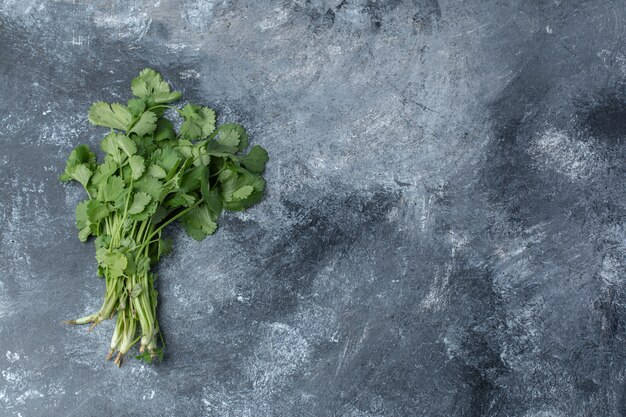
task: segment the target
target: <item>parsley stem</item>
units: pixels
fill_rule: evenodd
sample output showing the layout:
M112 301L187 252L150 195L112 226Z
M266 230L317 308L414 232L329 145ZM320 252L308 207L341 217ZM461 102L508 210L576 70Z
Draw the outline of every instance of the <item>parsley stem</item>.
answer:
M192 205L181 211L169 219L155 230L149 237L149 239L151 239L159 232L165 227L177 219L191 210L195 208L203 202L204 200L205 199L201 198Z
M127 217L128 213L129 204L130 200L131 192L133 185L133 178L131 177L129 189L126 199L124 211L122 219L119 222L114 232L117 235L122 227ZM118 237L118 242L115 243L119 243L119 235Z
M135 233L137 225L137 221L135 221L134 220L132 229L130 233L131 238L135 236Z
M176 110L180 115L181 113L181 111L177 108L173 106L165 105L156 105L151 107L146 111L150 111L154 109L161 108L166 108Z
M213 174L209 176L212 177L213 177L220 174L226 167L225 164L223 167Z

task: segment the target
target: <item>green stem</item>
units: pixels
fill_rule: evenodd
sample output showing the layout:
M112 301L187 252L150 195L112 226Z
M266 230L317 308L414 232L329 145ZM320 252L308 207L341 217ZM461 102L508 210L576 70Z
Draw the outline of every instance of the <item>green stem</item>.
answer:
M215 173L209 176L212 177L218 175L225 169L225 165L223 166L222 167L222 168Z
M128 213L128 208L130 200L131 192L133 185L133 179L131 176L131 180L129 190L126 199L124 211L122 219L119 222L116 226L116 229L113 231L117 237L120 237L116 235L118 235L120 230L123 226L123 225L126 220ZM119 240L118 238L118 244L119 242L120 238Z
M157 108L167 108L175 110L180 114L181 114L181 111L177 108L173 106L167 105L156 105L151 107L146 111L150 111Z
M143 244L137 248L142 249L149 243L151 243L150 240L168 225L191 210L195 208L205 200L201 198L192 205L181 211L169 219L151 233Z
M149 236L150 239L168 225L177 219L198 206L203 202L204 202L204 198L200 198L197 202L178 213L161 225Z

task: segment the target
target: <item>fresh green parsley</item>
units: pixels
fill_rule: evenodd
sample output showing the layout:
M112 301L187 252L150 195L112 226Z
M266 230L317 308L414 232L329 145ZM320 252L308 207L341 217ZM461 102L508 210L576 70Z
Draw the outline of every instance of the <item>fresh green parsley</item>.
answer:
M89 197L76 206L76 224L80 241L94 237L99 275L105 278L106 289L103 304L97 313L66 322L70 324L90 324L92 328L108 318L116 317L116 324L107 359L115 358L115 363L120 367L124 355L139 341L139 358L148 362L163 357L163 344L157 319L157 292L154 285L156 277L150 269L170 248L170 242L162 237L163 228L178 220L188 235L197 240L202 240L216 231L219 217L224 210L244 210L262 199L266 187L262 175L269 156L261 146L255 144L246 154L248 135L242 126L231 122L216 127L216 114L211 108L190 104L178 108L169 104L181 99L181 92L171 90L170 85L153 69L145 69L130 83L134 97L125 104L97 102L89 108L88 119L94 125L110 128L100 145L105 157L100 163L88 145L80 144L70 154L60 181L76 181L82 185ZM178 133L165 115L166 109L172 109L183 119Z

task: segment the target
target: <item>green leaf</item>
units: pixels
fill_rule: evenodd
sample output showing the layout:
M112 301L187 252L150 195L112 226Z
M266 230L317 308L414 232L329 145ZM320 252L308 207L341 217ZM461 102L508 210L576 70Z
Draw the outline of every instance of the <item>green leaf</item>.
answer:
M87 205L90 200L85 200L77 205L76 210L76 226L79 230L79 240L84 243L91 233L94 231L91 223L88 218L87 213Z
M200 186L202 177L206 175L206 167L201 166L193 168L183 175L179 188L186 192L191 192L195 190Z
M220 188L222 199L224 202L224 207L229 210L235 210L237 211L244 210L257 202L262 198L265 185L263 178L242 168L238 168L237 172L232 171L227 178L220 178L226 171L222 172L218 178L220 181ZM252 186L253 190L249 195L242 199L239 190L246 186Z
M88 145L82 144L72 150L68 158L64 172L59 178L62 182L66 182L75 179L72 174L73 174L77 165L85 165L88 169L92 170L95 168L96 158L95 154L90 149Z
M122 154L120 150L119 143L123 140L119 137L123 137L125 136L118 133L112 132L104 137L100 144L101 148L116 164L121 165L121 164L125 157Z
M118 170L118 165L113 160L109 159L100 164L91 179L91 183L97 186L103 182L106 182L107 178L114 174Z
M129 160L129 165L131 169L133 179L136 180L140 178L143 174L145 170L145 162L142 156L137 155L133 155Z
M70 154L67 161L67 165L71 166L81 164L93 165L96 161L96 156L86 144L82 144L74 148Z
M134 141L137 146L137 154L141 155L147 158L158 148L158 146L153 139L152 134L148 134L141 137L133 134L131 137Z
M100 126L114 128L112 129L126 130L130 124L132 119L132 115L129 109L124 105L117 103L110 104L103 102L95 102L90 108L88 114L88 119L92 124Z
M148 99L153 103L168 103L179 99L181 95L180 92L175 91L171 93L169 84L162 79L161 75L152 69L146 68L140 72L139 76L132 80L131 85L131 89L134 95L141 98Z
M200 188L202 196L206 204L210 211L214 214L216 218L221 214L223 207L222 200L219 193L218 189L215 187L212 189L209 188L208 175L208 170L205 169L200 179Z
M156 127L157 116L152 111L147 111L142 114L140 118L135 124L132 128L129 133L135 133L140 136L143 136L147 134L155 131Z
M188 104L180 110L181 116L185 119L180 129L180 134L183 139L194 140L204 138L210 135L215 129L216 116L214 111L209 108Z
M220 130L219 138L217 140L218 143L226 147L236 148L240 142L239 135L235 129L229 129L224 131Z
M234 123L226 123L219 126L220 136L224 132L232 131L236 132L239 140L238 144L233 146L237 146L239 150L244 150L248 145L248 135L245 129L241 125Z
M254 191L254 187L250 185L246 185L242 187L233 192L232 197L235 200L242 200L248 197Z
M173 185L174 183L175 188L179 188L184 174L188 169L191 166L192 160L191 158L186 158L182 164L182 166L180 165L181 161L179 158L176 163L168 172L166 178L169 182L170 180Z
M148 172L153 177L157 178L162 179L160 178L165 178L167 175L166 171L161 167L159 165L153 164L149 167Z
M150 202L152 198L149 194L142 192L138 192L134 195L132 204L128 210L128 214L139 214L143 212L146 206Z
M155 141L174 140L176 137L176 133L173 124L167 119L163 118L159 118L156 124L155 137Z
M94 242L96 249L104 248L108 248L110 244L111 238L109 235L100 235L98 236L97 236Z
M147 98L157 94L170 93L170 86L162 79L161 75L152 69L147 68L142 70L138 76L131 81L131 89L134 95L141 98Z
M83 229L89 225L89 221L87 213L87 207L90 201L91 200L85 200L78 203L75 209L76 226L79 230Z
M158 243L158 247L157 256L159 258L168 254L171 252L172 244L172 239L168 238L166 239L159 239Z
M71 168L71 178L79 182L86 188L89 181L92 175L92 171L84 164L79 164Z
M129 295L131 298L135 298L139 296L141 293L143 288L142 288L141 284L137 283L133 286L133 287L129 294Z
M155 213L151 216L150 220L151 224L156 225L157 225L166 218L169 213L169 211L162 206L159 206L155 211Z
M150 259L146 257L142 257L137 261L136 266L136 272L138 275L142 275L147 273L149 271L150 267Z
M242 211L261 201L263 197L263 191L257 191L255 190L250 196L243 200L233 200L224 204L225 208L229 210L236 211Z
M250 150L247 155L240 158L242 165L251 172L256 174L260 174L265 170L265 165L269 159L267 151L259 145L254 145Z
M159 202L157 201L151 201L144 209L144 210L139 213L135 214L131 214L130 217L133 221L145 221L150 219L159 207Z
M115 136L114 141L115 145L125 153L129 157L137 153L137 148L135 142L127 136L119 134Z
M204 197L206 203L208 207L216 216L220 215L223 209L223 203L217 188L209 189L208 193Z
M232 147L226 146L221 143L217 141L211 141L206 145L207 153L210 155L220 157L227 157L232 158L237 151L237 147Z
M127 256L127 265L124 271L125 275L128 276L136 274L136 264L131 252L130 256ZM125 238L120 241L120 245L128 247L134 244L135 243L131 240L133 239Z
M157 104L164 104L176 101L180 98L182 94L178 91L174 91L170 93L155 95L153 98L154 103Z
M81 229L80 229L78 237L79 237L79 241L83 242L87 242L86 241L91 234L91 228L88 226Z
M134 116L138 116L142 114L144 112L145 108L145 104L144 100L135 98L137 99L130 99L127 104L128 107L131 112Z
M205 204L201 204L188 212L180 218L183 225L184 229L189 236L196 240L202 240L207 236L215 232L217 226L211 213L207 206Z
M169 208L186 207L190 206L197 200L194 196L183 193L177 192L171 197L166 200L165 206Z
M198 166L208 166L210 162L210 156L207 151L205 146L197 145L192 148L192 152L191 156L192 156L193 165Z
M162 193L165 191L163 187L164 184L156 178L149 175L143 177L134 183L134 187L137 191L145 193L151 196L153 201L160 201Z
M228 168L225 168L218 176L218 180L223 183L232 178L232 177L237 175L235 171L232 166Z
M176 149L181 156L185 158L188 158L192 156L193 143L189 140L181 138L178 142Z
M123 202L123 198L125 195L125 188L123 180L118 176L112 176L107 179L105 184L99 189L98 198L102 201L115 203L116 206L121 206Z
M178 152L174 149L170 147L166 147L158 150L153 153L151 158L152 163L160 166L166 171L170 171L180 163L180 156Z
M90 200L86 206L86 215L90 224L97 224L103 219L107 217L109 213L109 209L102 203L96 200Z
M96 258L100 266L107 268L109 273L112 278L116 278L122 276L128 262L126 257L124 254L117 252L108 252L106 248L101 248L96 251Z

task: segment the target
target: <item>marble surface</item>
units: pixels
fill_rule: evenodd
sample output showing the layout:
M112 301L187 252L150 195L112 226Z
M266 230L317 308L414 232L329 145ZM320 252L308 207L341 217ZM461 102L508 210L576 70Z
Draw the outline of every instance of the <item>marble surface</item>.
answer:
M621 416L626 413L625 159L626 149L626 3L622 1L456 1L418 0L170 1L77 1L1 0L0 11L0 415L21 417L188 416L370 417L395 416L515 416L530 417ZM218 233L198 244L173 226L174 251L159 266L160 320L167 344L165 361L151 366L130 359L120 370L104 360L114 322L106 322L92 332L60 322L98 309L104 285L96 276L93 245L79 243L73 224L74 205L83 197L79 187L60 185L57 179L69 151L79 143L97 144L103 132L88 125L86 111L91 102L127 100L130 80L143 67L157 68L189 100L215 107L222 120L242 122L249 130L252 143L262 143L269 151L267 199L247 212L223 216Z

